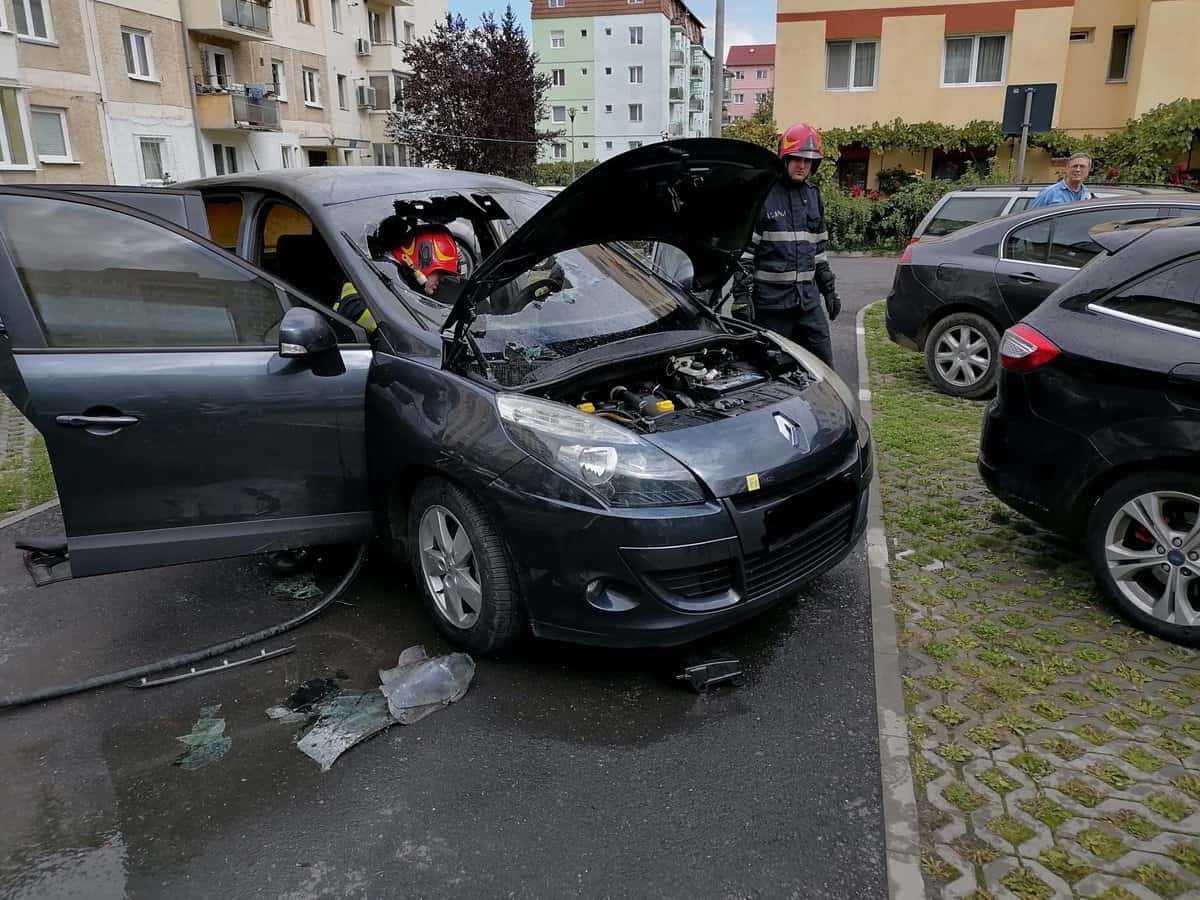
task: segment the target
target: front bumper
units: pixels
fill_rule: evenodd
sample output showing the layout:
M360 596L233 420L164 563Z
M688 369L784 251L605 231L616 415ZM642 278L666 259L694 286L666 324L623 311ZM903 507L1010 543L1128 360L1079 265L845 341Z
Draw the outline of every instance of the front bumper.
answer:
M769 489L689 507L646 510L602 510L580 507L520 492L509 483L494 483L491 492L518 569L532 629L538 637L614 647L670 646L692 641L750 617L790 595L846 558L866 527L866 491L871 476L869 443L862 454L856 450L818 475Z

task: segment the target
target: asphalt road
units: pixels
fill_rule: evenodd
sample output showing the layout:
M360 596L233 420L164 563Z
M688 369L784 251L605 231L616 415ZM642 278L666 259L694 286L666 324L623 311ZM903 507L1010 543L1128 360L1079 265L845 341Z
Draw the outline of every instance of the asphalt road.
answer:
M382 560L371 564L340 607L266 647L296 645L295 653L264 663L145 691L115 687L0 715L0 896L11 897L518 897L882 897L886 894L869 604L862 548L799 597L706 644L740 655L748 674L744 685L697 697L669 682L669 654L599 651L532 642L509 660L481 662L467 697L413 726L394 728L349 751L325 775L294 747L295 727L273 722L263 713L308 678L329 677L348 687L369 688L405 647L422 642L431 653L448 651L416 604L409 580ZM13 694L179 653L288 618L313 602L282 599L271 576L252 560L233 560L32 588L9 541L18 534L52 534L61 529L55 509L0 533L0 694ZM894 263L879 259L835 260L845 310L833 329L837 368L856 383L854 312L886 292ZM230 745L224 758L196 771L173 765L202 707L220 703Z

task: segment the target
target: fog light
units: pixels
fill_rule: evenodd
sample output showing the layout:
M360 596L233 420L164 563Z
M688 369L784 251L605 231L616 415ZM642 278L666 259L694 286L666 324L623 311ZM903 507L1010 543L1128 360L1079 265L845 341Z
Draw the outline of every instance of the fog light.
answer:
M594 579L585 587L585 596L589 603L595 604L595 602L603 592L604 587L604 583L603 579Z
M633 591L624 585L607 583L604 579L595 579L588 583L585 589L585 598L591 607L604 612L623 612L636 608L640 602L632 595Z

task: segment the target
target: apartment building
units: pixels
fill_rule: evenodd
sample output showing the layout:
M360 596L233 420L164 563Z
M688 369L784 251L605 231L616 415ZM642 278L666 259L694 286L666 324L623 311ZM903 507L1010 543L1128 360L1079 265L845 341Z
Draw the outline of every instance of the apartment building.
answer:
M973 120L1001 120L1008 85L1053 83L1058 86L1052 126L1080 134L1104 134L1164 102L1200 94L1200 0L953 0L932 5L926 0L779 0L777 14L778 70L775 99L776 122L808 121L820 127L846 127L899 118L912 122L930 120L961 125ZM880 169L900 165L938 174L953 173L970 153L880 154L847 147L840 174L865 183ZM1025 174L1034 180L1056 177L1055 163L1042 151L1032 150ZM1008 163L1014 149L1007 144L999 149L1000 163Z
M645 143L675 137L709 134L712 56L703 47L703 23L679 0L532 0L532 47L538 58L538 69L551 77L547 116L538 127L561 132L558 139L540 151L541 161L570 160L602 160Z
M316 165L402 164L405 152L383 134L388 111L401 101L407 69L403 62L403 43L429 31L446 10L446 0L283 0L273 4L243 0L6 0L0 31L0 182L161 184L228 172Z
M724 109L726 122L734 122L747 119L754 114L759 104L774 88L775 44L732 45L727 52L725 67L727 72L732 74L725 97Z

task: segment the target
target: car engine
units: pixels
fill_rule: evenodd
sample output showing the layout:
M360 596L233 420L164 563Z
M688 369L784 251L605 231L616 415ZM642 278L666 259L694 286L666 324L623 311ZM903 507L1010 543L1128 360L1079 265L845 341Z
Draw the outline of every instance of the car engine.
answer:
M547 399L570 403L582 411L608 419L642 432L667 431L735 416L799 395L814 379L786 353L754 343L734 348L719 346L640 361L616 378L610 369L598 374L608 376L600 383L564 385L547 395Z

